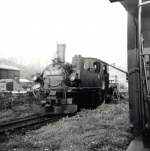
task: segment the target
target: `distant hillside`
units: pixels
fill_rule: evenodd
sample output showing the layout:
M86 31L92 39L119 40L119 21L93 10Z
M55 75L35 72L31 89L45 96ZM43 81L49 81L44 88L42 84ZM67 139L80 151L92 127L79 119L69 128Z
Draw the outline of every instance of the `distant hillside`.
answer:
M10 65L11 66L18 67L20 70L20 74L21 78L26 78L31 80L33 75L36 73L38 73L42 71L42 68L38 65L33 64L35 65L30 64L32 65L22 65L17 63L13 60L8 59L0 58L0 64Z

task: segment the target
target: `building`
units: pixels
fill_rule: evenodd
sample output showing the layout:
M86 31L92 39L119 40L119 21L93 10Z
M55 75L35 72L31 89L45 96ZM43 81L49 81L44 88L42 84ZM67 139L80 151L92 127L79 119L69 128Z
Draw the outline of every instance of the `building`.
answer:
M30 90L33 85L33 81L26 79L21 79L23 78L19 79L20 85L21 86L23 90Z
M120 1L120 3L124 6L127 11L128 17L128 27L127 31L128 35L128 48L127 52L128 56L128 68L129 90L129 105L130 123L133 128L135 133L136 131L139 137L141 133L142 138L143 138L144 146L150 148L150 103L149 105L150 99L150 45L150 1L148 0L109 0L112 2ZM143 145L140 141L138 143L134 143L129 147L128 151L137 150L147 151L150 149L144 149L142 145Z
M6 65L0 65L0 92L3 91L18 91L20 88L19 82L20 76L20 70L17 68L12 66Z
M20 81L19 80L20 76L20 72L19 68L11 66L5 65L0 65L0 79L12 79Z

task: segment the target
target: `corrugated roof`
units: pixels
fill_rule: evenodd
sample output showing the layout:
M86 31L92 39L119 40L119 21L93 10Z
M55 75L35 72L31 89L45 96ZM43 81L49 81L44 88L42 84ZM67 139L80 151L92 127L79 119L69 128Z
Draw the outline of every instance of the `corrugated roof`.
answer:
M8 65L0 64L0 69L13 70L20 71L20 69L16 67Z
M19 79L20 82L26 83L30 83L33 82L27 79Z

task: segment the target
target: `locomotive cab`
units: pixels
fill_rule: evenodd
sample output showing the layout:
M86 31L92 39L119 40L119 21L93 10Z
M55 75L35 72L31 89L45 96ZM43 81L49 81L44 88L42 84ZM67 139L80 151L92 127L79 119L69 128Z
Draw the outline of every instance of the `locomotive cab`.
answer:
M77 88L81 90L78 93L80 97L78 97L77 102L77 103L79 107L94 108L103 103L105 98L106 93L109 86L109 79L108 68L108 64L100 60L95 58L91 58L83 57L80 55L75 55L72 60L72 65L78 76L77 78L80 82L80 86L81 87Z

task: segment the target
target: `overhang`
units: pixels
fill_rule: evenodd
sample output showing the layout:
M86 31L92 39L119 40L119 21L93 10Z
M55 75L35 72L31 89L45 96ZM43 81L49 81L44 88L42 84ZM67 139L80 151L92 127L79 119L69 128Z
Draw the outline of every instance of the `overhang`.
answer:
M132 45L135 45L134 40L135 42L135 37L137 36L138 22L137 17L138 19L138 6L139 0L119 0L122 5L124 6L128 13L128 44L132 43ZM144 39L144 47L146 48L150 48L150 4L149 4L142 6L142 15L141 13L142 17L141 24L142 32ZM150 0L142 0L142 4L143 2L147 2ZM135 20L136 22L136 28L135 25ZM131 49L131 44L130 47Z
M126 9L129 13L133 14L134 16L137 15L138 7L138 0L122 0L121 3ZM149 4L145 6L143 6L143 16L146 17L150 17L150 4ZM143 2L149 1L147 0L143 0Z

